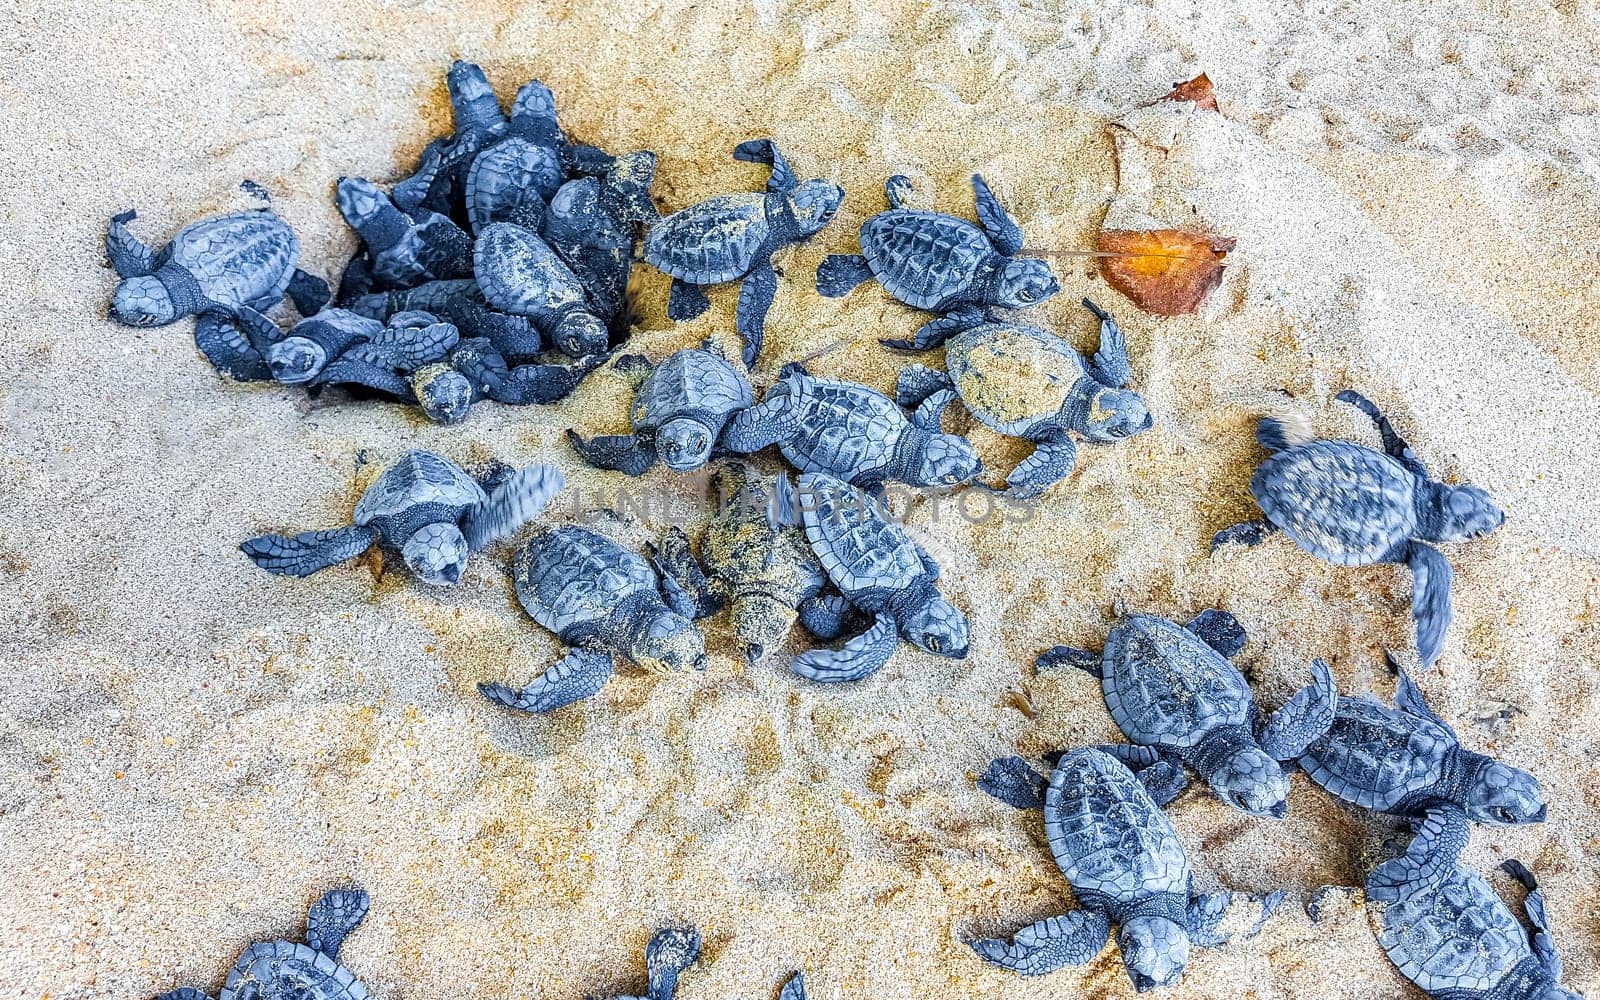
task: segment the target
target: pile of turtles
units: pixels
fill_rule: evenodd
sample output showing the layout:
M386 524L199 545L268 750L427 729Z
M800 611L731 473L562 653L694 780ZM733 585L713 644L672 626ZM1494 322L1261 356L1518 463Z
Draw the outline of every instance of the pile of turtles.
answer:
M518 601L569 650L528 684L482 683L484 697L520 712L547 713L598 694L621 657L652 673L705 668L709 656L697 621L727 609L739 654L756 665L786 646L797 623L821 644L788 657L789 670L812 683L859 682L881 670L904 641L943 658L968 655L968 617L940 591L941 567L885 502L889 483L932 490L983 489L1034 504L1075 469L1078 442L1118 443L1153 427L1118 321L1086 298L1100 334L1092 357L1016 314L1060 292L1048 262L1023 252L1023 231L980 176L973 176L976 221L908 206L910 180L894 175L885 185L889 206L860 225L858 254L828 256L815 279L821 295L840 298L869 280L930 318L909 336L883 339L896 352L944 348L944 370L907 363L891 396L787 362L763 393L750 380L780 280L772 255L828 226L845 194L828 180L801 180L770 139L739 143L734 158L770 168L764 190L720 195L663 217L651 199L654 153L612 154L564 135L549 88L529 81L506 113L480 67L458 61L447 74L456 128L427 147L416 172L386 191L359 177L338 180L337 205L362 242L333 293L299 266L295 234L268 207L193 223L158 253L130 235L131 211L112 219L106 247L120 276L111 311L122 322L149 327L194 314L198 347L221 373L321 390L336 385L419 405L432 419L454 424L481 398L509 404L553 402L602 365L633 384L628 433L567 438L579 460L630 476L713 468L719 503L698 544L674 527L640 553L597 523L536 523L508 563ZM1367 898L1383 905L1380 941L1402 972L1435 997L1566 997L1539 889L1522 865L1507 868L1526 888L1530 936L1482 879L1458 864L1472 824L1542 823L1547 805L1533 775L1466 749L1397 662L1394 704L1340 695L1327 662L1312 663L1312 682L1268 714L1231 660L1248 642L1244 627L1228 612L1208 608L1185 625L1147 614L1124 615L1099 651L1058 646L1038 657L1041 672L1071 666L1099 678L1106 707L1129 742L1050 754L1048 776L1018 757L994 761L978 786L1014 807L1042 810L1048 846L1079 901L1077 910L971 946L986 961L1029 975L1091 961L1113 934L1137 990L1175 984L1194 945L1213 946L1268 919L1285 895L1196 891L1182 843L1165 812L1196 773L1224 804L1254 818L1283 818L1295 768L1338 799L1408 825L1367 879ZM1338 397L1372 418L1383 448L1315 437L1290 419L1263 418L1256 437L1268 452L1249 485L1264 517L1219 531L1212 547L1259 543L1278 530L1311 554L1338 564L1404 563L1411 571L1418 658L1424 670L1440 657L1451 618L1452 567L1437 547L1493 532L1505 516L1484 490L1435 479L1375 404L1350 389ZM371 482L346 527L253 537L241 549L268 572L302 577L376 547L393 552L425 584L456 585L470 556L538 520L565 480L555 464L467 469L445 456L413 450ZM709 308L708 287L737 282L738 351L724 352L715 337L657 360L622 350L630 328L629 273L637 259L671 276L668 316L687 321ZM356 1000L366 994L335 958L339 941L366 911L365 895L336 892L313 908L308 945L271 944L271 975ZM1034 444L1029 456L991 484L973 442L942 430L942 414L958 400L984 426ZM658 933L647 954L651 1000L667 1000L699 947L691 930ZM247 996L234 980L267 976L252 949L230 977L222 997ZM304 318L285 331L265 314L287 295ZM798 975L783 996L804 996Z

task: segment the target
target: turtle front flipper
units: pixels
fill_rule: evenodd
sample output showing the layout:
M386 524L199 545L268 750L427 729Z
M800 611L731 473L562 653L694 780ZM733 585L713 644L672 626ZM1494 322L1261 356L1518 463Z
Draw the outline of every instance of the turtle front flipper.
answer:
M656 932L646 949L647 985L647 1000L673 1000L680 975L697 961L701 951L701 940L698 932L691 928L669 928Z
M1099 343L1098 348L1092 360L1091 373L1095 380L1107 387L1118 388L1128 385L1132 378L1132 369L1125 338L1116 321L1112 316L1085 297L1081 303L1100 320Z
M330 958L336 959L342 942L364 919L370 907L370 896L357 886L329 891L310 908L307 919L307 945Z
M1445 556L1436 549L1418 540L1409 544L1405 560L1413 575L1413 597L1411 615L1415 622L1419 657L1424 671L1432 666L1442 651L1445 635L1453 618L1451 591L1454 571Z
M481 388L482 394L495 401L511 405L521 405L550 403L568 396L588 374L607 360L607 355L594 355L568 365L550 364L528 364L510 368L501 354L484 338L474 338L463 342L451 356L451 365Z
M1219 609L1209 608L1201 611L1184 627L1225 658L1231 658L1243 648L1248 638L1247 632L1235 616Z
M785 440L800 429L797 415L788 402L787 394L770 392L761 403L735 413L724 428L720 442L724 448L737 453L749 453Z
M805 987L803 972L796 972L785 984L780 992L778 1000L807 1000L807 995Z
M1276 525L1266 519L1258 519L1241 522L1217 532L1210 545L1210 551L1214 552L1220 547L1231 544L1238 544L1250 547L1257 545L1279 529Z
M972 176L972 185L974 189L976 213L996 252L1008 257L1013 256L1022 249L1024 238L1019 225L1000 203L979 173Z
M197 316L194 334L196 346L217 372L241 382L271 380L273 376L268 363L244 335L237 321L232 317L223 313L209 312Z
M1063 431L1053 437L1037 443L1034 451L1007 475L1005 494L1020 499L1035 499L1047 489L1070 474L1076 465L1077 449L1071 438Z
M615 669L613 658L609 650L580 647L574 649L547 669L541 676L519 691L502 684L479 684L479 690L488 699L512 709L532 714L545 713L594 695L602 688Z
M1377 427L1386 453L1400 462L1413 473L1426 479L1431 478L1425 465L1395 429L1385 414L1364 395L1354 390L1346 389L1335 395L1337 400L1353 406L1369 417Z
M675 322L685 322L703 315L710 307L710 301L703 288L675 277L670 286L668 306L668 316Z
M841 298L875 276L865 256L857 254L834 254L827 256L817 269L817 292L823 296L830 298Z
M290 537L280 534L268 534L249 539L241 544L241 551L261 568L273 574L303 577L335 564L349 560L366 551L378 540L378 530L367 526L351 526L344 528L306 532Z
M897 378L896 400L899 405L910 408L919 406L927 399L942 390L953 389L953 381L948 373L928 368L920 364L913 364L902 370Z
M1543 892L1533 874L1519 859L1508 859L1501 864L1502 870L1521 883L1528 893L1524 901L1524 910L1531 928L1530 947L1543 966L1553 982L1559 983L1563 976L1563 965L1552 934L1551 925L1546 909Z
M243 305L231 308L239 329L255 352L265 359L271 346L283 338L283 332L274 321L256 309Z
M687 536L681 528L674 526L667 530L659 547L647 542L646 549L651 562L659 575L663 592L673 610L692 620L698 620L712 615L723 606L723 600L714 590L703 568L692 552ZM675 601L668 588L676 588L680 600Z
M769 259L761 259L742 280L736 311L736 327L743 343L743 360L746 368L752 367L760 353L764 340L764 327L767 314L774 299L777 288L777 274Z
M1469 823L1466 814L1455 805L1431 809L1422 820L1415 835L1403 855L1378 865L1367 879L1366 892L1369 899L1386 902L1392 902L1412 893L1431 889L1441 883L1453 871L1469 839Z
M978 788L993 797L1015 808L1026 810L1043 810L1045 802L1045 794L1049 781L1048 777L1038 771L1020 757L1012 756L991 761L985 773L976 783Z
M1036 671L1042 672L1068 668L1081 669L1096 678L1102 678L1103 653L1083 648L1058 645L1037 656L1035 664Z
M946 388L934 392L916 406L910 421L916 426L933 434L941 433L941 422L944 411L957 397L953 388Z
M304 317L313 316L327 306L331 300L332 294L328 284L325 280L296 267L292 273L286 292L298 312Z
M797 656L791 664L791 671L803 677L821 683L842 683L860 680L876 672L893 656L899 641L896 619L888 613L880 613L871 628L848 641L840 650L810 650Z
M962 306L923 325L911 339L881 339L880 343L893 349L912 351L928 350L941 346L948 338L983 323L985 318L981 310L973 306Z
M734 149L733 156L736 160L770 165L772 169L766 187L767 192L787 192L795 189L800 182L772 139L755 139L742 142Z
M565 487L564 475L558 467L550 464L536 464L522 468L507 478L486 500L466 512L462 525L462 531L471 550L478 551L497 540L511 535L538 516L550 500Z
M1317 659L1312 664L1314 682L1300 690L1268 718L1257 739L1261 747L1274 760L1285 762L1297 760L1314 741L1325 734L1334 721L1338 702L1337 689L1329 666L1325 660Z
M978 955L990 963L1023 975L1033 976L1046 974L1065 967L1085 964L1100 952L1110 936L1110 920L1102 911L1077 910L1061 916L1047 918L1019 930L1010 941L999 939L982 939L968 942Z
M411 382L386 365L378 365L357 353L349 353L328 364L318 376L308 384L312 389L330 385L359 386L389 397L399 402L410 403L417 401Z
M136 219L136 211L130 209L112 217L109 223L106 238L106 253L109 264L121 278L125 278L152 275L158 268L156 251L133 235L126 224Z
M623 472L630 476L641 476L656 464L658 455L651 442L636 434L607 435L586 439L570 428L567 437L574 450L589 464L597 468Z
M1191 898L1186 908L1186 926L1192 943L1201 947L1219 947L1231 940L1236 934L1223 931L1222 926L1231 909L1237 906L1253 906L1259 908L1256 918L1243 937L1253 937L1280 906L1286 897L1286 893L1280 890L1264 896L1241 892L1226 891L1197 894Z

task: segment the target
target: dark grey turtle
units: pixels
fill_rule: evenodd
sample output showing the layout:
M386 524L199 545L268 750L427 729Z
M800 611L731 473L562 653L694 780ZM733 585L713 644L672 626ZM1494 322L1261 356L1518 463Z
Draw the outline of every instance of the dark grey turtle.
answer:
M272 377L263 355L281 332L264 314L289 293L302 315L317 313L329 299L327 284L297 268L299 242L290 225L269 210L254 210L213 217L186 226L159 252L139 240L127 227L137 214L132 209L112 217L105 242L108 261L122 279L113 294L110 315L124 324L139 327L161 327L189 315L197 315L196 344L218 371L245 382Z
M367 249L372 277L382 286L404 288L434 280L466 278L473 276L473 242L470 236L445 215L420 207L404 213L376 184L361 178L341 177L337 184L336 205L348 224L360 235Z
M425 582L443 585L457 584L469 554L511 534L538 515L565 483L561 471L553 465L532 465L509 475L489 493L456 463L427 451L411 451L383 472L356 503L350 527L308 532L289 537L279 534L263 535L243 542L240 549L260 567L279 575L305 576L361 554L375 544L399 551L409 569Z
M1101 679L1108 711L1132 744L1100 747L1137 771L1159 803L1166 806L1186 785L1183 764L1198 772L1225 803L1250 815L1279 818L1286 816L1289 785L1280 762L1298 759L1312 741L1326 732L1333 719L1338 697L1330 669L1323 660L1314 662L1315 683L1303 689L1256 731L1257 708L1249 684L1229 660L1246 642L1244 629L1231 614L1209 608L1184 627L1154 615L1127 615L1112 629L1102 653L1058 645L1038 658L1039 670L1073 665ZM1159 771L1143 771L1162 760L1170 766Z
M980 227L952 215L903 207L912 182L902 175L894 175L884 185L891 209L871 216L860 226L861 255L829 255L818 269L817 290L826 297L842 297L874 276L893 297L916 308L954 314L950 320L939 318L922 327L912 340L884 341L890 346L915 349L935 347L949 334L978 322L988 307L1023 308L1044 301L1059 292L1059 283L1045 260L1016 256L1024 244L1022 230L997 200L979 174L972 178Z
M439 398L429 398L431 390L425 385L420 394L411 376L419 370L443 361L458 344L459 332L454 325L424 311L407 311L391 315L383 328L371 337L344 346L339 354L309 381L313 390L329 385L359 386L405 402L417 402L429 411L443 404Z
M811 376L802 365L793 362L783 367L778 383L769 390L761 403L735 414L723 436L723 445L731 451L749 453L775 443L800 472L825 471L859 486L874 488L888 479L929 487L949 487L972 481L982 469L976 452L965 438L940 432L939 419L945 400L934 400L909 418L894 401L872 389L859 384Z
M808 473L800 478L797 495L789 491L786 477L781 477L774 517L782 523L802 522L808 542L843 602L874 619L869 629L849 640L840 650L810 650L796 657L790 669L811 680L830 683L859 680L877 671L891 658L901 637L927 651L954 659L966 658L970 633L966 616L940 594L937 585L941 569L875 499L855 487L826 474ZM822 615L808 615L804 619L809 628L824 619ZM836 639L832 626L819 633L819 638Z
M984 938L969 943L984 960L1025 975L1039 975L1090 961L1102 950L1115 923L1122 960L1138 992L1176 984L1186 967L1191 943L1206 947L1220 946L1232 937L1221 926L1234 904L1260 908L1252 935L1283 900L1282 892L1259 898L1236 892L1194 893L1186 851L1168 819L1137 778L1121 763L1096 748L1083 748L1063 755L1047 781L1019 758L993 762L988 778L1008 774L1032 792L1030 798L1006 797L1005 801L1043 810L1045 831L1053 857L1072 887L1081 909L1037 922L1017 932L1010 941Z
M449 358L448 369L465 379L470 388L472 401L483 397L509 405L548 404L568 396L588 374L602 366L609 358L609 354L595 354L567 364L510 364L489 338L473 338L462 342ZM442 394L431 386L425 388L415 385L425 377L447 378L447 372L436 365L417 371L412 380L420 398L431 392L436 398Z
M772 170L765 192L715 196L664 218L651 228L644 241L644 257L651 265L673 278L667 315L675 321L691 320L710 308L703 287L738 280L742 281L735 323L744 344L743 361L752 368L763 343L765 318L777 290L777 273L770 258L781 248L810 238L830 223L845 196L841 187L818 178L800 182L771 139L746 140L735 148L734 159L771 165Z
M627 291L639 228L659 218L649 195L656 164L655 154L647 151L621 155L603 178L583 177L566 182L551 199L541 227L541 235L578 278L598 315L613 325L626 324Z
M1501 865L1528 890L1523 905L1530 929L1523 926L1496 892L1475 872L1456 866L1439 885L1412 891L1384 907L1378 942L1402 974L1430 996L1446 1000L1582 1000L1578 994L1561 986L1563 968L1546 909L1543 893L1531 872L1515 858Z
M946 373L915 365L901 372L896 400L906 407L938 407L956 394L979 421L1002 434L1036 442L1036 449L1006 478L1009 495L1032 498L1073 471L1077 453L1071 432L1097 443L1121 441L1149 429L1154 422L1141 395L1124 387L1132 378L1125 340L1114 319L1085 298L1083 302L1101 321L1099 352L1088 362L1056 335L1036 327L1000 322L984 322L955 336L946 343Z
M474 250L475 272L486 303L501 312L528 317L549 339L557 349L574 358L605 352L609 337L607 327L589 305L584 288L575 275L535 232L511 223L494 223L482 229Z
M463 339L484 338L490 341L497 352L513 363L534 358L545 351L544 337L531 320L524 316L515 316L489 308L477 281L469 279L430 281L414 288L361 295L349 301L348 308L358 314L384 320L398 312L426 310L454 323Z
M317 377L331 361L353 345L379 336L384 329L384 322L341 308L327 308L313 316L301 320L282 338L268 347L265 357L274 379L283 384L304 384Z
M681 473L698 469L708 461L730 417L753 404L753 391L745 374L726 359L710 339L702 348L677 351L653 367L642 354L619 357L616 369L639 381L630 414L634 432L629 434L601 436L586 440L570 429L567 434L575 450L591 465L636 476L643 474L660 458L668 468Z
M1310 779L1337 797L1364 808L1411 819L1419 830L1404 855L1377 867L1366 884L1369 898L1392 901L1404 886L1434 884L1451 870L1467 840L1469 821L1508 825L1544 822L1548 811L1539 782L1527 772L1462 747L1454 730L1428 707L1420 690L1399 666L1394 708L1385 706L1370 697L1340 698L1334 719L1327 733L1312 742L1298 762Z
M1455 486L1435 480L1375 404L1356 392L1346 389L1336 398L1357 407L1377 424L1384 447L1383 453L1352 442L1313 438L1275 417L1261 420L1256 439L1273 454L1254 472L1250 490L1267 519L1240 523L1217 533L1211 548L1232 542L1253 546L1281 527L1301 548L1337 565L1363 565L1386 562L1408 564L1413 574L1412 616L1416 624L1419 656L1425 669L1437 661L1453 614L1451 600L1452 569L1447 559L1427 542L1458 542L1489 533L1503 523L1504 514L1483 489L1473 486Z
M517 596L533 620L553 632L572 649L520 692L502 684L480 684L480 691L492 701L528 713L548 712L597 693L612 673L614 652L649 671L656 673L705 668L704 640L691 618L698 612L676 587L665 585L645 559L588 528L572 526L540 530L514 557L512 572Z
M418 170L394 188L394 200L406 212L421 206L442 214L450 214L455 204L463 195L466 177L474 158L483 147L505 133L507 120L486 75L479 65L456 59L447 71L446 80L452 108L454 129L449 136L431 142L423 152Z
M331 890L310 907L307 918L306 943L278 940L255 942L241 954L228 974L218 1000L368 1000L368 988L337 958L343 940L363 921L371 905L367 892L355 887ZM196 987L181 987L161 995L157 1000L210 1000L209 995Z
M646 948L647 990L642 996L615 996L611 1000L674 1000L679 976L698 960L701 947L700 935L693 928L668 928L657 932L652 938ZM787 981L781 991L778 1000L807 1000L803 973L796 972Z

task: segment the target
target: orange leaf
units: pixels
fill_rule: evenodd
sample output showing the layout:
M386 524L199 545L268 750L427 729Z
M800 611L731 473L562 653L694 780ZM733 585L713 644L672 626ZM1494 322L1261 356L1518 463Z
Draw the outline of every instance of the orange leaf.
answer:
M1129 298L1138 307L1153 314L1169 316L1195 312L1222 279L1224 255L1235 247L1236 239L1229 237L1212 237L1171 229L1142 231L1101 230L1097 242L1101 273L1111 286Z
M1211 81L1204 72L1192 79L1176 85L1170 93L1164 96L1161 100L1193 102L1199 109L1220 112Z

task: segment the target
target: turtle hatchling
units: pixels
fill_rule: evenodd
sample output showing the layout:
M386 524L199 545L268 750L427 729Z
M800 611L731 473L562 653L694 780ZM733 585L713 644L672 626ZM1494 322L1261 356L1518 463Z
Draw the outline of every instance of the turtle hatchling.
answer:
M1253 545L1280 528L1309 553L1336 564L1406 563L1413 573L1412 616L1416 624L1419 657L1425 669L1438 660L1452 616L1450 562L1428 542L1458 542L1487 534L1503 524L1504 514L1483 489L1469 485L1456 486L1436 481L1378 408L1361 394L1347 389L1337 396L1369 416L1377 426L1385 449L1382 453L1354 442L1313 438L1276 417L1261 420L1256 439L1273 454L1255 470L1250 489L1267 518L1235 525L1216 534L1212 548L1232 542Z
M1184 627L1157 616L1137 614L1124 617L1111 631L1102 654L1058 645L1038 658L1040 670L1073 665L1100 678L1108 711L1132 744L1100 747L1137 771L1161 806L1171 801L1186 784L1182 764L1194 768L1226 804L1253 816L1285 817L1289 785L1280 761L1294 762L1333 722L1337 695L1330 669L1322 660L1313 665L1316 682L1297 694L1255 732L1256 706L1251 688L1229 659L1245 644L1244 630L1232 615L1210 608ZM1158 772L1141 770L1162 761L1172 765ZM1162 779L1154 785L1146 774Z
M1124 440L1151 428L1153 420L1141 395L1125 388L1132 375L1124 337L1114 319L1085 298L1082 302L1101 320L1100 347L1090 362L1050 331L1004 322L984 322L954 335L946 344L946 373L915 365L901 372L896 400L903 406L940 408L957 394L975 417L999 433L1032 441L1036 450L1007 476L1007 493L1032 498L1072 472L1078 455L1071 432L1097 444Z
M360 234L370 259L372 275L382 287L407 287L433 280L465 278L473 275L473 239L447 216L419 207L403 213L382 190L366 179L345 177L337 182L336 205L348 224Z
M674 1000L679 977L699 959L701 947L700 935L693 928L666 928L653 935L646 949L647 987L643 995L614 996L611 1000ZM803 974L797 972L792 975L779 994L778 1000L806 1000Z
M1253 905L1259 914L1252 935L1283 900L1282 892L1259 898L1236 892L1195 893L1186 851L1167 817L1135 776L1123 764L1096 748L1082 748L1063 755L1047 781L1019 758L993 762L989 777L1006 770L1020 777L1019 785L1035 789L1026 807L1044 809L1044 828L1053 857L1072 887L1081 909L1039 921L1018 931L1010 941L986 938L969 943L984 960L1024 975L1042 975L1064 967L1085 964L1099 954L1115 926L1122 959L1137 992L1173 985L1183 976L1191 944L1215 948L1230 939L1221 926L1233 905Z
M639 381L630 413L634 432L585 439L570 429L567 434L575 450L591 465L638 476L661 460L670 470L685 472L700 468L709 460L730 417L754 404L753 393L748 378L709 341L702 348L680 350L653 367L641 354L618 358L617 370Z
M811 376L801 364L791 363L783 367L779 381L767 392L761 403L733 415L723 436L723 445L731 451L746 453L777 443L785 457L801 472L827 472L853 484L874 489L888 479L928 487L949 487L971 482L982 469L976 451L965 438L941 432L938 419L948 398L931 398L909 418L899 405L879 392L860 384Z
M1529 926L1525 928L1497 893L1477 874L1457 865L1439 885L1414 889L1383 908L1378 943L1402 974L1430 996L1442 1000L1581 1000L1580 995L1561 986L1563 970L1542 891L1532 873L1517 859L1504 861L1501 867L1527 890L1523 908Z
M589 306L583 286L569 268L537 234L519 225L504 222L487 225L478 237L474 252L476 276L486 302L498 311L530 318L560 351L576 359L607 350L609 335L606 325Z
M705 668L704 639L691 619L700 612L678 587L659 578L648 561L599 533L581 526L542 529L515 555L512 571L516 595L532 618L571 647L568 653L520 691L501 684L481 684L480 691L492 701L528 713L548 712L597 693L613 673L613 653L620 653L638 666L655 673Z
M426 583L452 586L459 580L469 554L511 534L536 517L565 483L558 467L534 464L504 477L490 493L455 462L427 451L411 451L383 472L356 503L350 527L306 532L291 537L273 533L246 540L240 549L260 567L277 575L307 576L333 564L351 559L377 544L400 553L407 567Z
M603 178L583 177L566 182L551 199L539 232L587 290L590 303L600 317L613 325L626 322L627 291L639 228L659 218L649 195L656 164L655 154L646 151L619 155Z
M1508 825L1544 822L1548 811L1539 781L1525 771L1462 747L1454 730L1428 707L1419 688L1399 667L1394 707L1386 707L1370 697L1340 698L1329 732L1313 741L1298 762L1311 780L1335 796L1360 807L1411 819L1418 830L1404 855L1378 866L1367 882L1368 897L1390 901L1408 885L1434 884L1451 870L1467 841L1469 821Z
M890 346L920 350L938 345L950 332L979 323L989 307L1022 308L1041 303L1059 292L1059 284L1046 260L1017 256L1024 242L1021 228L1002 206L979 174L972 178L980 227L952 215L906 207L903 202L912 185L908 177L895 174L884 185L891 209L871 216L860 226L860 255L829 255L818 268L817 290L826 297L842 297L874 276L893 297L913 307L952 315L926 323L911 340L884 341Z
M772 168L765 192L718 195L662 219L649 230L644 243L644 257L651 265L673 278L667 315L677 322L701 316L710 306L703 287L742 279L735 324L743 342L743 359L747 367L753 366L763 344L765 319L777 289L777 273L770 259L780 248L811 238L832 220L845 195L838 185L819 179L800 181L771 140L761 139L739 143L733 154L737 160L768 164Z
M359 888L342 888L328 892L312 905L307 916L306 943L278 940L257 942L246 948L230 970L219 994L219 1000L368 1000L368 990L352 971L337 960L342 941L363 921L371 904L367 893ZM194 987L181 987L161 995L157 1000L211 1000L206 992Z

